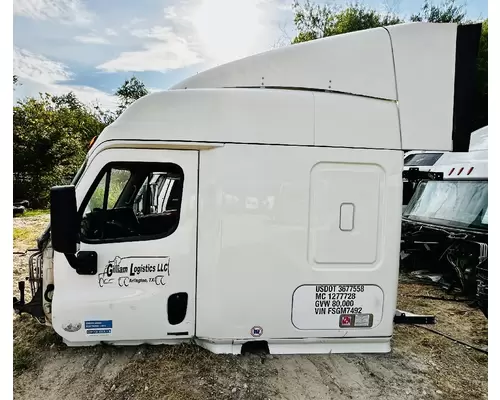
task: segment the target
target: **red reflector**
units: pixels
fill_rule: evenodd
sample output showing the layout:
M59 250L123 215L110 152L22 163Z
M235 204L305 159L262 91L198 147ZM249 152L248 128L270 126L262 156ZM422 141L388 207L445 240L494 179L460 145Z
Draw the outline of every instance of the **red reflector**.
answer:
M455 169L456 168L452 168L449 173L450 176L454 171Z
M457 174L458 175L460 175L462 172L464 168L462 166Z
M468 172L467 175L471 175L469 174L473 171L474 167L471 167Z

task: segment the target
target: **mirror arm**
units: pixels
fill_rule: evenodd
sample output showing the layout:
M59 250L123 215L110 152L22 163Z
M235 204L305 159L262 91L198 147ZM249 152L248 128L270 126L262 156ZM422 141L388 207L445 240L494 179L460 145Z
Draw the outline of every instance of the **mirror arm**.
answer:
M97 275L97 253L93 251L81 251L76 254L64 253L65 256L70 266L80 275Z

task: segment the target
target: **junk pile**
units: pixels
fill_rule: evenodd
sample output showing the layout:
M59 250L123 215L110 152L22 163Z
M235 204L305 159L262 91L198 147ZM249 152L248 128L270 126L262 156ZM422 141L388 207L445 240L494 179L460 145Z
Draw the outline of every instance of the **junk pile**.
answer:
M488 312L488 238L487 232L481 233L452 228L437 227L407 220L403 220L402 231L401 256L401 271L408 274L413 278L420 281L425 281L433 285L439 285L449 294L464 297L470 301L471 305L478 307L487 318Z
M24 213L29 206L29 202L27 200L23 200L23 201L13 203L13 215L14 217L17 216L24 214Z

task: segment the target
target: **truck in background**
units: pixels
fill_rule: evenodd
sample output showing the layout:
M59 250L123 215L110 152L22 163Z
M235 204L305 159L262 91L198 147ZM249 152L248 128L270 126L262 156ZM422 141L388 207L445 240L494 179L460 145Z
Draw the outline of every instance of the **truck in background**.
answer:
M458 157L452 152L428 151L409 151L404 154L403 199L403 213L414 193L421 176L426 178L425 172L430 172L437 166L449 164ZM474 153L466 155L466 158L472 160L475 156L482 158L487 157L487 148L488 127L486 126L471 133L469 147L468 151ZM408 172L410 169L415 172L411 173Z
M429 171L421 171L414 194L403 213L402 238L403 268L411 266L412 269L425 268L435 272L444 272L442 280L449 292L458 291L474 300L487 317L488 256L488 128L484 127L471 135L470 151L462 153L445 153L437 164ZM405 174L418 178L418 171L409 171Z

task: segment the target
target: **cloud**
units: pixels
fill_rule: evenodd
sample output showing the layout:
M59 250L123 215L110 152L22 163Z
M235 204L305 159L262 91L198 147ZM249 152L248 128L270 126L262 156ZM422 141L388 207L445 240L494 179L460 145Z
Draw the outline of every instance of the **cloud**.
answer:
M143 50L122 52L117 58L106 62L96 67L107 72L128 71L164 71L182 68L203 62L203 60L190 43L185 39L175 33L171 27L156 26L150 29L137 29L130 32L131 35L144 40Z
M106 28L105 30L105 34L109 36L117 36L118 34L115 30L110 28Z
M48 59L40 55L37 55L27 50L14 47L14 74L19 76L21 78L29 78L42 83L49 83L61 81L66 81L71 78L71 74L65 65Z
M133 19L128 22L128 23L123 25L122 28L126 30L131 28L132 27L142 23L146 21L146 19L142 18L133 18Z
M165 19L175 19L177 16L177 14L175 10L175 6L170 6L165 8L164 9L164 13Z
M107 72L128 71L134 72L149 71L164 71L183 68L203 63L203 69L271 49L282 32L277 22L281 13L286 13L289 8L284 7L285 0L202 0L182 1L163 9L164 23L145 29L133 29L132 21L128 24L129 34L133 37L143 39L140 50L122 52L118 57L100 64L97 68Z
M116 100L114 96L94 88L82 85L71 85L70 82L73 76L66 65L49 59L41 55L35 54L26 50L14 47L14 74L18 76L21 85L17 86L13 94L13 101L30 96L38 96L38 93L48 93L56 95L64 94L73 91L82 102L86 104L90 104L97 101L106 108L111 109L116 109Z
M183 18L191 24L192 31L199 41L204 55L214 63L222 63L245 57L267 49L271 46L267 42L267 37L274 36L273 27L269 23L270 10L266 8L268 1L258 0L202 0L198 7L194 8Z
M278 10L287 11L293 11L293 3L291 2L289 3L279 3L277 4L277 8Z
M143 18L133 18L130 22L131 25L135 25L145 21L145 19Z
M14 15L39 20L43 20L56 19L63 23L71 24L75 23L80 24L85 24L90 22L93 16L85 7L80 0L15 0L13 4Z
M88 86L78 85L51 84L44 83L27 78L23 78L19 80L20 85L15 90L13 94L13 101L15 102L26 97L37 97L39 93L49 93L52 95L61 95L73 92L82 103L89 105L99 103L104 109L115 110L117 107L116 99L111 95L94 88Z
M79 42L87 44L108 44L110 43L107 39L93 35L89 35L87 36L75 36L74 39Z

